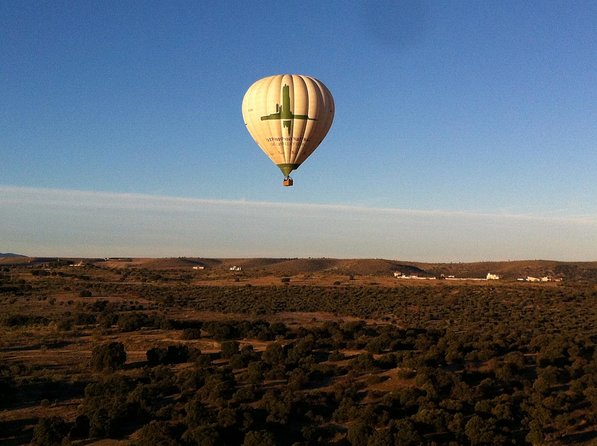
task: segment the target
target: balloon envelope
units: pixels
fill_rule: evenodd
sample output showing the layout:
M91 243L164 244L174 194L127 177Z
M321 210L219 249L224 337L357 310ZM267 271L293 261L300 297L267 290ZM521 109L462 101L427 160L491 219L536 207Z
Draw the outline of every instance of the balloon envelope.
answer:
M325 137L332 123L335 109L332 95L323 83L309 76L285 74L263 78L257 81L245 93L242 104L242 114L247 129L255 141L271 160L279 167L286 177L309 157Z

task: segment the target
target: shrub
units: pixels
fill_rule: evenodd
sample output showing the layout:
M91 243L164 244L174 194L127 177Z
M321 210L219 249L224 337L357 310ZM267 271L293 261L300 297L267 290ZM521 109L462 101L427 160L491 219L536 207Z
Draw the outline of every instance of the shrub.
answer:
M221 351L222 357L226 358L230 358L234 355L239 352L239 343L236 341L227 341L221 343Z
M89 419L86 415L80 415L76 418L75 422L70 431L69 436L70 439L80 439L87 438L89 435L90 426Z
M209 424L210 420L210 414L209 410L205 404L201 400L198 395L197 395L185 405L185 410L186 414L185 423L189 428L192 428Z
M186 328L182 330L181 339L186 340L192 340L199 339L201 336L201 329L199 328Z
M369 437L372 433L372 428L366 423L362 421L357 421L350 425L349 429L348 427L347 438L352 446L367 446L368 441Z
M415 427L413 422L408 419L401 419L394 424L397 429L395 440L395 444L407 446L414 446L423 444L422 439Z
M281 395L277 392L273 391L269 391L261 398L261 404L268 414L266 418L267 422L285 425L289 422L291 411L292 413L292 401L290 393Z
M85 325L94 324L98 321L95 315L91 313L76 313L74 316L74 323L77 325Z
M144 326L149 326L153 325L153 321L144 313L126 313L118 316L117 323L121 331L126 332L134 331L139 329Z
M17 314L15 315L9 315L4 317L2 321L5 326L10 327L16 327L28 325L48 325L50 321L48 318L41 316L25 315Z
M295 368L290 374L288 380L288 387L294 391L299 390L304 388L308 385L309 381L309 377L308 376L303 369L299 368Z
M182 439L188 443L201 446L218 446L223 444L219 433L215 426L210 425L208 426L201 426L191 429L187 430L183 435Z
M166 348L162 348L156 347L151 349L146 352L147 360L150 365L183 363L189 361L191 355L188 347L183 344L178 345L171 345Z
M167 356L171 363L182 363L187 362L194 358L197 354L201 353L196 349L190 348L186 345L182 344L172 345L168 346L168 354Z
M61 445L62 441L67 435L69 431L69 425L60 417L53 417L49 418L41 419L35 427L33 432L33 436L31 444L39 446L57 446Z
M465 433L472 445L483 444L490 444L495 437L492 427L491 423L476 415L473 415L470 420L466 424L465 429Z
M142 428L138 433L138 437L133 443L134 446L152 446L156 445L165 446L175 446L179 444L173 437L170 427L166 422L153 420Z
M49 276L52 274L48 271L44 270L32 270L31 273L34 276Z
M99 345L92 350L91 359L91 366L93 370L98 371L109 370L113 371L122 367L126 361L127 356L123 344L119 342L111 342L111 343Z
M204 324L204 329L209 333L216 339L221 341L224 340L232 340L238 338L238 331L236 327L235 323L227 322L212 321Z
M273 434L267 431L250 431L246 433L242 446L275 446L276 444Z
M112 374L105 380L87 385L85 389L85 396L83 402L83 410L89 421L90 436L113 436L117 435L131 413L135 412L131 406L127 402L128 396L133 388L133 384L126 378L117 374Z
M58 330L63 331L71 331L74 325L74 320L71 318L65 318L58 321L57 325L56 325Z

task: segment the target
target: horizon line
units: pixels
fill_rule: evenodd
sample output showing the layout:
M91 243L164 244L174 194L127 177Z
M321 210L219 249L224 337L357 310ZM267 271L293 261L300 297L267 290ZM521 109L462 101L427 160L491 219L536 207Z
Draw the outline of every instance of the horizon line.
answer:
M243 257L237 256L178 256L174 255L170 256L130 256L126 255L112 256L88 256L66 255L32 255L9 252L0 253L0 259L5 259L15 257L22 257L32 259L82 259L99 260L142 259L193 259L216 260L325 260L339 260L337 261L352 260L362 261L373 260L419 264L465 264L498 263L530 262L580 263L597 263L597 260L562 260L545 258L535 259L527 258L500 260L482 260L460 261L436 261L408 260L396 258L374 257L346 257L324 256L295 256L289 257L263 256L247 256Z

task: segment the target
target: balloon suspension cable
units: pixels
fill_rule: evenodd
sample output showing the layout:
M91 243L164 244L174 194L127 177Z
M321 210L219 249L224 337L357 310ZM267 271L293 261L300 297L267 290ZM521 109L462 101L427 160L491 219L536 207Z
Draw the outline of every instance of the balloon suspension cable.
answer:
M288 187L289 186L293 186L293 180L290 176L286 176L283 181L283 185Z

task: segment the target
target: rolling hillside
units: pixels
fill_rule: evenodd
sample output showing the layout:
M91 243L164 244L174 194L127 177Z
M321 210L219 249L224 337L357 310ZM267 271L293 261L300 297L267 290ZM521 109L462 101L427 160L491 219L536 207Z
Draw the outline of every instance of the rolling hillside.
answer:
M528 260L462 263L428 263L381 259L288 258L221 258L175 257L171 258L130 258L84 259L79 258L63 259L75 263L81 261L105 268L142 268L152 270L189 270L195 267L213 271L228 271L232 266L240 267L244 271L259 275L269 275L290 276L302 274L339 274L369 276L387 276L397 272L407 275L430 276L450 276L472 278L484 278L488 272L499 275L504 279L511 280L529 276L538 277L549 276L568 280L597 282L597 262L566 262L551 260ZM47 258L29 257L12 254L0 254L0 265L23 264L39 265L57 260L57 258Z
M286 275L311 274L341 274L352 275L385 276L398 272L408 275L429 276L449 276L475 278L484 278L488 272L499 275L505 279L515 280L520 277L532 276L537 277L549 276L570 280L582 280L597 282L597 262L565 262L549 260L536 260L458 263L428 263L381 259L354 259L308 258L283 259L279 258L237 258L217 259L209 258L165 258L161 259L131 259L127 261L109 261L105 263L115 267L138 267L157 270L176 269L189 269L194 266L202 266L206 269L228 270L233 266L241 267L245 271L260 274Z

